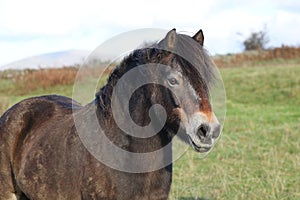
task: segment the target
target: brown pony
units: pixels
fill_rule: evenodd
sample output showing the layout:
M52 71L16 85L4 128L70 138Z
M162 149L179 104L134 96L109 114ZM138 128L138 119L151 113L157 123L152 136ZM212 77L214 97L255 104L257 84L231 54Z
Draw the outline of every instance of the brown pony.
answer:
M176 134L189 143L198 152L208 152L213 146L220 133L220 125L212 109L209 99L209 89L214 80L215 74L215 67L203 47L204 36L201 30L192 37L178 33L173 29L159 42L149 47L135 50L123 60L117 68L110 74L107 84L101 88L92 102L87 105L83 106L69 98L55 95L37 97L23 100L6 111L0 119L0 200L17 199L86 199L125 200L144 199L159 200L167 199L170 189L172 177L172 139ZM142 86L134 91L129 100L127 107L122 104L122 92L115 97L117 101L113 102L113 94L119 80L127 73L142 65L147 67L138 70L135 79L140 80L146 77L151 78L154 82ZM118 118L125 123L128 119L124 113L128 110L131 120L140 127L146 127L154 121L157 126L161 126L155 134L150 136L144 136L142 131L132 134L119 127L113 114L113 103L117 106ZM103 143L104 137L119 149L130 153L124 158L111 150L108 144ZM101 140L92 142L92 147L88 147L84 137L104 133ZM166 115L162 123L161 114L151 107L158 104L162 106ZM157 152L146 159L136 160L133 155L148 153ZM130 81L122 85L125 91L134 84ZM160 84L154 84L156 79L160 79ZM149 74L145 69L151 69Z

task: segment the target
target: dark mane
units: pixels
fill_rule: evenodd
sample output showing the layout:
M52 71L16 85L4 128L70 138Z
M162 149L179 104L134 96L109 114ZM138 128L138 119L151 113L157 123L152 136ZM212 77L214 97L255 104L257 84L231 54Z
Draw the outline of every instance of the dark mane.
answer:
M106 108L110 102L109 94L111 94L114 86L122 76L124 74L135 67L145 64L149 63L160 64L164 64L165 60L164 59L165 56L171 54L173 55L173 60L178 62L182 66L182 70L185 76L189 78L194 87L209 93L209 90L213 85L216 79L216 68L207 51L205 48L196 42L190 37L186 35L181 34L177 34L177 38L176 45L175 49L171 51L165 50L163 40L160 42L144 48L135 50L122 60L120 64L112 71L109 77L106 85L102 87L96 95L96 99L100 104L100 106Z
M216 75L216 68L206 49L193 40L192 38L186 35L181 34L177 34L177 43L175 52L178 56L176 57L182 62L183 70L186 74L189 77L193 80L200 78L202 79L204 84L207 85L208 89L213 86L213 84L215 81L217 76Z

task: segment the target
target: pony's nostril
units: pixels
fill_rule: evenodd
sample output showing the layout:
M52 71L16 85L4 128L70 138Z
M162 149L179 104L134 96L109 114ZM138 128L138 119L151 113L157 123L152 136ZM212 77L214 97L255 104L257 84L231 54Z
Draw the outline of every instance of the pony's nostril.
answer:
M208 125L207 124L203 124L198 128L197 135L201 138L206 137L208 134L210 130L208 129L210 129Z

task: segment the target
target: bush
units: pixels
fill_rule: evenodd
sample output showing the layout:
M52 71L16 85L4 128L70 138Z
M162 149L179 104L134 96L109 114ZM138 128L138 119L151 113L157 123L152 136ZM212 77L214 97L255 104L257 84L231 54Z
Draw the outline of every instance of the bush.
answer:
M254 50L265 50L266 48L266 46L269 41L269 39L267 35L267 31L265 30L261 30L263 31L255 32L251 33L249 37L243 42L244 48L245 51Z

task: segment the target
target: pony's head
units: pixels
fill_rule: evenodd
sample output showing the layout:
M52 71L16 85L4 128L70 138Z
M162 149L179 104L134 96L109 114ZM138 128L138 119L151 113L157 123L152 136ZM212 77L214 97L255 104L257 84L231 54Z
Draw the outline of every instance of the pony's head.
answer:
M175 29L169 31L165 38L156 45L159 50L156 56L160 59L160 63L167 66L160 77L163 77L163 83L169 87L161 89L164 99L164 106L168 114L167 123L166 127L171 132L175 132L178 124L185 134L184 135L194 149L199 152L207 152L212 148L216 140L220 134L221 128L220 124L213 111L210 101L210 93L209 91L216 78L216 69L211 59L203 47L204 38L202 30L198 32L192 37L181 34L177 34Z
M135 50L127 57L120 64L112 73L109 78L107 86L102 89L99 94L100 102L104 102L103 104L109 105L111 93L116 87L118 88L117 115L121 119L119 124L124 124L129 126L132 131L136 125L144 127L152 123L153 115L149 112L151 107L156 104L163 105L167 115L163 129L160 133L168 132L172 136L180 132L179 136L190 143L195 150L199 152L207 152L213 147L214 143L220 134L221 127L212 109L209 90L213 83L215 78L216 69L208 54L203 47L204 37L201 30L192 37L181 34L177 34L175 28L167 33L164 39L157 43L145 48ZM129 81L119 81L136 68L139 74L133 75ZM140 81L145 79L152 80L145 84ZM142 135L142 129L138 129L138 133L137 137ZM131 117L135 124L129 125ZM142 85L138 89L134 86L138 84ZM158 119L160 114L153 112ZM130 99L125 94L131 94ZM129 114L126 113L129 108ZM144 68L139 66L146 66Z

